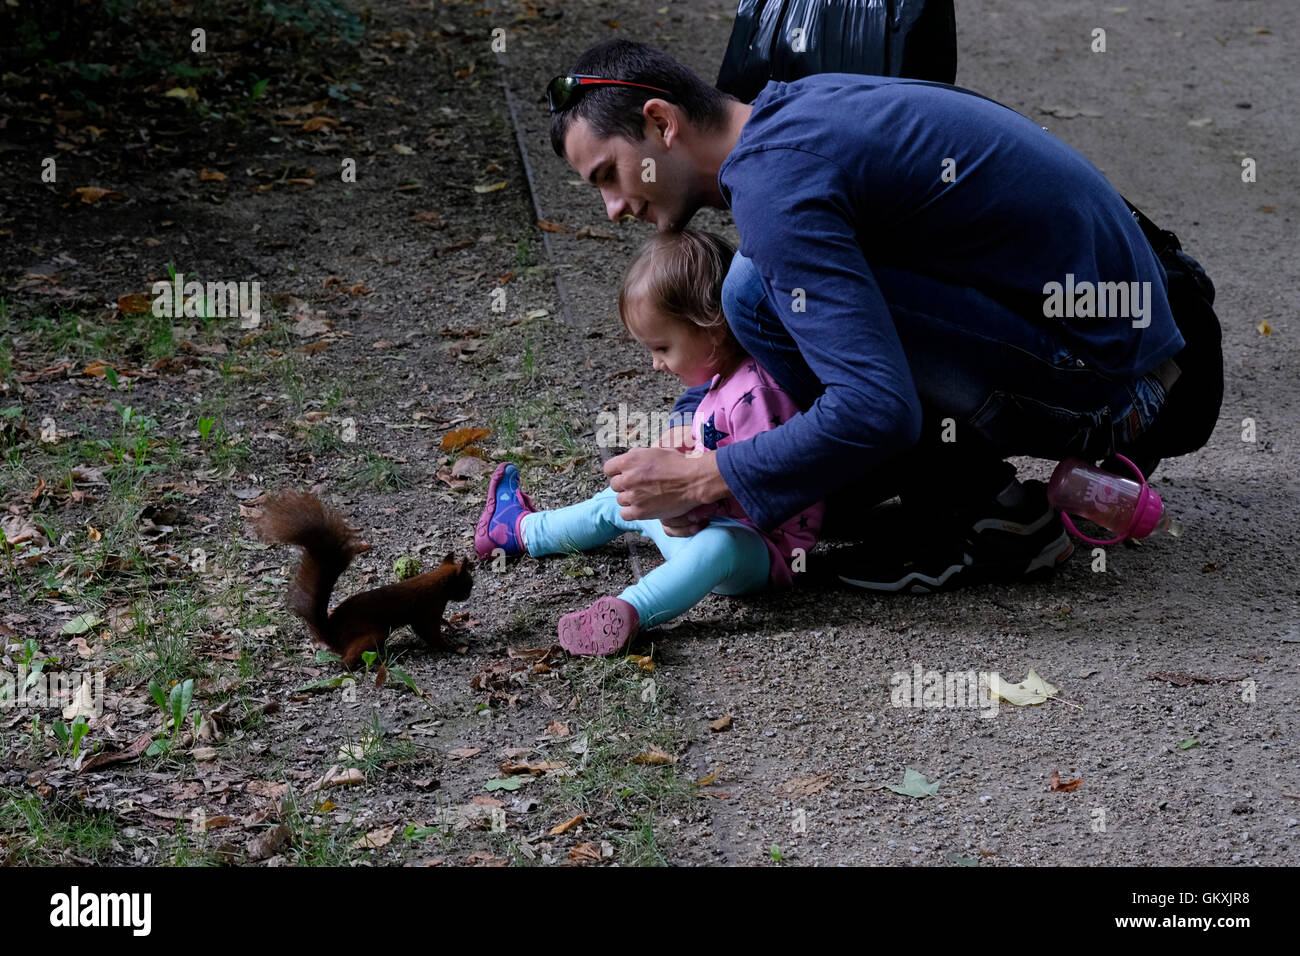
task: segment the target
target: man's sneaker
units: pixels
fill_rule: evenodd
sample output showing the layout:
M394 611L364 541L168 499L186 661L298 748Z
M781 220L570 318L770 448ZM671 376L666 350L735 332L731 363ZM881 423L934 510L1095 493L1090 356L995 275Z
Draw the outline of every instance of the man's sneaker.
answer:
M623 649L639 627L638 611L628 602L616 597L606 596L598 599L588 608L562 616L558 624L558 637L560 645L572 655L609 655Z
M932 528L910 544L904 535L879 538L880 544L852 549L839 561L838 576L843 583L874 591L928 593L975 584L1047 576L1073 553L1074 547L1057 513L1047 504L1045 484L1037 481L1012 482L991 502L981 508L967 508L943 530Z
M488 491L487 502L476 527L475 548L480 560L490 560L498 548L506 555L511 557L523 554L525 550L520 526L523 516L537 511L529 498L520 488L520 474L513 464L506 462L499 465L492 476Z

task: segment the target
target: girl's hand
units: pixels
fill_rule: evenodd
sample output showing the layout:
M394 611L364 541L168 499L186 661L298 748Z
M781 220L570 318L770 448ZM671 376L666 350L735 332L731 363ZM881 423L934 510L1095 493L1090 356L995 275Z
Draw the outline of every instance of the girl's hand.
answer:
M688 453L694 446L692 427L688 425L681 425L666 430L661 436L657 443L657 447L674 449Z
M697 521L692 516L696 512L692 511L677 517L661 519L662 527L667 535L675 537L690 537L697 533L707 525L707 521Z

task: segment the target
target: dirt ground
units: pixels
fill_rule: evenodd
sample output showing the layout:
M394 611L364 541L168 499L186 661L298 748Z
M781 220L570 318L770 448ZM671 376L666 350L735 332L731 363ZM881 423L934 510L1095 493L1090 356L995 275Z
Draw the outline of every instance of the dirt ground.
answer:
M1084 547L1048 582L922 596L868 597L813 579L789 594L740 600L715 596L631 649L638 657L586 662L546 653L558 616L623 587L658 558L649 541L616 542L588 555L480 568L470 600L447 608L461 653L431 654L408 635L394 638L387 682L347 683L282 607L293 554L256 543L245 521L263 490L311 488L346 515L374 546L340 582L339 596L389 581L396 558L468 554L488 479L454 439L456 429L489 428L477 455L516 460L539 506L569 504L603 487L594 429L600 410L672 404L674 388L620 331L614 299L622 269L652 226L607 222L597 194L550 152L543 85L589 45L616 34L655 44L715 78L735 7L717 0L636 4L558 0L544 4L375 3L364 41L317 70L283 74L236 124L172 100L146 135L91 115L55 116L29 86L7 80L0 138L3 372L0 499L10 540L25 526L39 532L0 569L0 628L9 673L26 660L107 671L105 702L76 757L58 737L58 708L0 709L0 862L871 865L1295 865L1300 778L1295 710L1300 629L1294 513L1299 489L1296 237L1300 10L1285 0L1152 2L1110 7L1005 0L959 6L958 82L1027 114L1076 147L1205 266L1217 285L1228 381L1220 422L1206 449L1162 464L1154 483L1184 531L1106 552L1104 573ZM264 309L257 329L227 318L156 323L113 304L167 276L166 264L207 279L260 281ZM1059 689L1045 704L996 708L893 706L894 675L993 670L1018 682L1031 668ZM162 732L150 682L166 690L190 677L206 731L187 724L165 754L131 753ZM891 792L910 767L939 785L924 799ZM692 223L736 237L729 216L705 210ZM360 774L359 785L313 788L333 768ZM32 172L48 154L61 159L56 185ZM120 191L88 204L71 192L84 185ZM84 370L98 358L119 371L118 384ZM1022 476L1045 477L1051 463L1023 461ZM488 35L506 29L506 54L491 53ZM355 184L338 175L345 158L356 159ZM1091 52L1096 27L1106 30L1106 53ZM1077 789L1049 790L1054 770Z

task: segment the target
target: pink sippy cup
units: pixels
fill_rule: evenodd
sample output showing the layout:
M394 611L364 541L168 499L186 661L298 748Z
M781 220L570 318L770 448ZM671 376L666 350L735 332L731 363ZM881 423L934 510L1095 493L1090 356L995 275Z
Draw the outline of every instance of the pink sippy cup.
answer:
M1137 482L1097 468L1077 458L1068 458L1057 465L1049 484L1047 494L1050 505L1061 510L1063 522L1072 534L1084 541L1099 545L1113 544L1129 538L1143 538L1155 532L1168 530L1171 518L1165 511L1160 496L1149 487L1140 471L1129 459L1117 454L1117 458L1129 466L1137 477ZM1077 514L1107 529L1118 536L1107 540L1094 539L1080 533L1071 520L1069 513Z

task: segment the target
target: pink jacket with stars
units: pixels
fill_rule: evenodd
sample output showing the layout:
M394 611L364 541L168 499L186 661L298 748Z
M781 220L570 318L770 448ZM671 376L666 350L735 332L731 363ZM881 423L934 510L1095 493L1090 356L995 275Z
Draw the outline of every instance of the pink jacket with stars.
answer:
M752 357L745 356L732 374L725 380L716 374L694 415L693 430L696 447L714 450L774 428L800 412L793 400ZM729 495L723 499L697 508L691 515L701 520L724 515L752 528L764 538L771 556L770 583L775 586L789 586L793 580L791 566L797 548L805 555L813 548L823 520L824 503L815 503L771 531L762 530L746 515L735 497Z

